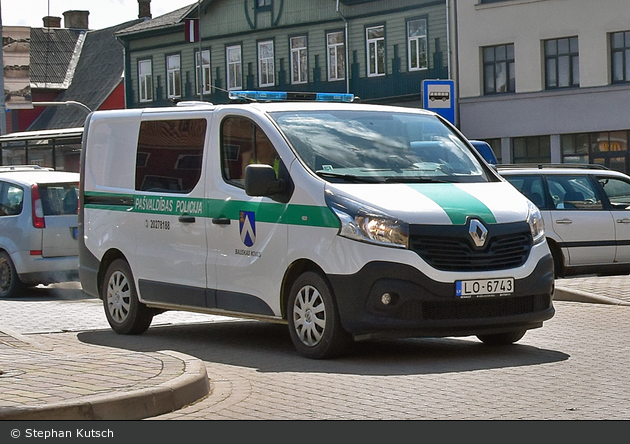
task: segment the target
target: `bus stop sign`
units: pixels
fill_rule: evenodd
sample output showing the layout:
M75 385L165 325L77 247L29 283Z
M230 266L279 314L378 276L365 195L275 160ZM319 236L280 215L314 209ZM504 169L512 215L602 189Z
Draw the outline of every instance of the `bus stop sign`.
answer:
M455 111L454 88L454 80L423 80L422 84L423 108L435 112L451 122L451 123L455 124Z

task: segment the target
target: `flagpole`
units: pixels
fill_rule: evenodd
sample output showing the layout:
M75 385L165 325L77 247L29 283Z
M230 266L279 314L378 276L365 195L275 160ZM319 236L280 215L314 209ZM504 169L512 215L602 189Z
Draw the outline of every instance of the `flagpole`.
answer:
M202 52L201 29L201 0L198 0L198 17L199 39L199 83L200 81L199 89L200 101L203 101L203 90L204 86L203 75L203 59Z

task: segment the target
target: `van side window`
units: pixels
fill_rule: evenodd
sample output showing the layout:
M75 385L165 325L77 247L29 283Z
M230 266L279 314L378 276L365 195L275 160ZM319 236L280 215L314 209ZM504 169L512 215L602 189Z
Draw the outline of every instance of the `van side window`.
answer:
M240 187L244 186L245 169L247 165L256 163L272 165L278 174L280 161L276 151L271 142L266 135L255 123L248 119L240 117L228 117L222 121L221 130L221 157L223 176L225 180Z
M206 135L207 123L206 119L186 119L179 120L142 121L140 125L137 153L136 167L135 190L142 191L177 193L189 193L196 185L200 179L204 144Z

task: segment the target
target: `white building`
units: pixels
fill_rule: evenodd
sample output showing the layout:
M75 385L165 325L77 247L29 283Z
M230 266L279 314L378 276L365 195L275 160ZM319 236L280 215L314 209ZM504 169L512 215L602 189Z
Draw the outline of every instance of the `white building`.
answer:
M490 141L502 163L554 162L600 163L623 172L630 171L628 148L630 130L630 0L449 0L452 31L451 42L455 46L452 77L456 79L459 99L458 125L468 138Z

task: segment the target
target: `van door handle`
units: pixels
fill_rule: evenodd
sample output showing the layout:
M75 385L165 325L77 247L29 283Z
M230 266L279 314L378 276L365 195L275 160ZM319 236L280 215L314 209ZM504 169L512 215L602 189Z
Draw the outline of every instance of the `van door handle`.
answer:
M630 223L630 219L626 217L622 219L617 219L616 222L618 223L622 223L626 224Z
M195 223L196 220L194 216L185 215L181 215L180 217L179 215L178 221L182 223Z
M557 220L556 219L556 223L559 224L572 224L572 220L567 218L563 218L565 219Z
M213 224L222 225L230 225L231 221L229 218L221 217L223 218L213 218L212 221Z

